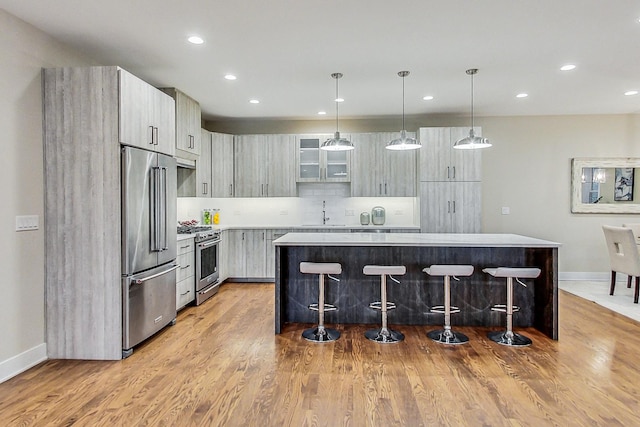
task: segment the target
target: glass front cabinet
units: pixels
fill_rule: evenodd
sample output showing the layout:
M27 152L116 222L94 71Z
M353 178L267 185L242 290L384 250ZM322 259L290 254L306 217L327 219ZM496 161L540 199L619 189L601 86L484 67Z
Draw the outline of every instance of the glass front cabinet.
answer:
M296 137L297 145L297 182L350 182L350 171L351 151L329 151L321 150L320 147L324 141L333 136L330 134L324 134L320 135L302 135ZM341 135L345 138L349 138L349 135Z

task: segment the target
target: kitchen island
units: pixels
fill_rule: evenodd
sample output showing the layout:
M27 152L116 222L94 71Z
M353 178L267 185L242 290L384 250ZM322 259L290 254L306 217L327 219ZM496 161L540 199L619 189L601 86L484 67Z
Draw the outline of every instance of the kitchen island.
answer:
M442 325L443 315L431 313L430 307L444 303L442 277L432 277L422 272L423 268L436 264L469 264L474 266L474 274L451 284L451 302L462 310L451 317L452 325L504 327L504 314L490 310L491 305L506 303L506 279L496 279L482 272L482 268L503 266L514 267L539 267L542 274L536 279L527 281L527 288L514 283L514 303L521 308L514 316L514 327L534 327L553 339L558 339L558 243L512 234L431 234L409 233L378 234L374 233L289 233L273 241L276 249L275 266L275 332L280 333L284 323L317 323L317 313L308 309L308 305L317 301L318 276L299 273L299 263L303 261L316 262L338 262L342 264L342 272L339 276L340 282L326 280L326 302L337 305L339 310L325 313L325 323L330 324L376 324L380 322L380 313L368 307L370 302L380 300L380 279L375 276L365 276L362 272L364 265L372 264L389 265L406 265L406 275L397 277L400 283L388 281L388 300L396 303L397 308L389 313L389 324Z

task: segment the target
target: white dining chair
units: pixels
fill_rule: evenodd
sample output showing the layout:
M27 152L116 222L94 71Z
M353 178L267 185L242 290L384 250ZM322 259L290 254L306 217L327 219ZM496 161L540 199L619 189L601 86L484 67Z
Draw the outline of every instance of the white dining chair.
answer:
M628 275L628 286L630 286L632 278L635 277L635 284L634 303L638 303L640 284L640 253L633 232L631 228L610 226L604 225L603 229L610 259L611 269L611 280L610 295L613 295L615 287L616 273L622 273Z

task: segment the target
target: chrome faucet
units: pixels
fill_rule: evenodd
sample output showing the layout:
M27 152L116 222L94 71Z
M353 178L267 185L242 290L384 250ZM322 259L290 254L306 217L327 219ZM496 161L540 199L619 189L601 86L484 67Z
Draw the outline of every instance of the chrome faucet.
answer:
M326 212L325 208L326 204L324 200L323 199L322 206L322 224L325 225L326 223L330 218L328 217L326 217Z

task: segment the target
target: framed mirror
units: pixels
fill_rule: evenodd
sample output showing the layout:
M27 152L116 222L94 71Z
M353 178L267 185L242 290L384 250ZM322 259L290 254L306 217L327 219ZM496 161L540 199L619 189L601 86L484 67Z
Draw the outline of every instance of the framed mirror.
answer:
M572 163L572 191L571 212L576 213L640 213L640 182L636 182L640 177L640 158L573 158Z

